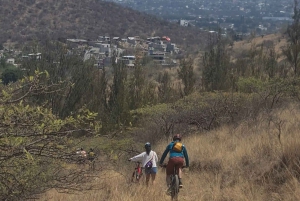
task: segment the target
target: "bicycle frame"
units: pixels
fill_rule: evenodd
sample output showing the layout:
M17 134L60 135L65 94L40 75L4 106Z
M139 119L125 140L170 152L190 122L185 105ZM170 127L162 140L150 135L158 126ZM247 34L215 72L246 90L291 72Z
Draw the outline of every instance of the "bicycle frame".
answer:
M136 162L136 166L132 175L132 182L139 182L143 174L142 171L141 163L140 162Z
M169 189L170 189L171 196L171 200L178 201L179 187L179 179L178 172L176 170L176 166L174 166L174 172L171 176L170 174L170 179L171 181ZM165 164L165 165L162 166L166 168L166 166L168 165ZM182 167L182 168L183 169L185 166Z

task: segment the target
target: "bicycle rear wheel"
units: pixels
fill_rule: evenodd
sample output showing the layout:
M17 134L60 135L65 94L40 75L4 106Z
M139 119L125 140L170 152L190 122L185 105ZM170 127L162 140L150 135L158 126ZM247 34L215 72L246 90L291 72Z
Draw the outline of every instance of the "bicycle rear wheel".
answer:
M172 178L171 183L171 199L176 201L178 200L179 186L179 179L178 175L174 175Z

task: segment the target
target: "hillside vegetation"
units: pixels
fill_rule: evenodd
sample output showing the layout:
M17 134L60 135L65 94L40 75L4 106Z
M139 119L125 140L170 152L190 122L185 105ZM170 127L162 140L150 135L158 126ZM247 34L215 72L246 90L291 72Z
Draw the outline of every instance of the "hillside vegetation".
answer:
M184 137L183 143L187 146L191 162L191 166L188 170L184 170L184 187L180 194L180 199L194 201L219 201L230 200L235 201L248 200L263 201L267 200L280 201L291 201L300 199L299 184L300 161L299 148L300 144L299 137L299 124L300 116L299 103L284 106L269 113L261 111L257 118L251 120L243 121L237 126L222 126L214 131L204 132L193 132ZM53 190L50 191L39 200L53 200L66 201L89 200L93 201L100 200L134 201L143 200L154 200L158 201L171 200L166 194L165 175L164 169L160 169L157 176L157 182L154 187L146 187L144 183L140 185L128 182L134 167L130 162L124 162L126 158L118 163L118 171L104 171L98 172L94 181L95 185L99 186L100 190L82 192L78 195L60 194ZM152 148L161 156L168 141L160 141Z
M216 37L205 51L199 48L201 59L185 58L181 60L178 68L172 70L157 66L158 72L146 65L145 58L136 58L134 68L127 68L124 63L113 60L110 68L95 68L93 60L83 61L81 57L75 54L67 54L69 46L57 41L45 41L42 45L33 40L30 48L39 50L43 55L41 59L22 60L22 78L15 77L13 72L7 72L8 76L15 79L8 79L0 85L0 199L9 201L38 199L43 200L154 200L170 200L165 191L163 171L159 171L157 184L152 188L132 184L128 179L135 165L126 160L142 151L144 143L150 141L160 157L166 144L174 134L181 133L191 158L191 162L183 180L185 187L180 193L181 199L192 200L218 201L263 200L299 200L300 157L299 148L300 88L300 41L300 12L295 1L295 11L294 20L280 39L255 42L259 38L243 43L251 48L239 52L219 33L210 37ZM97 157L95 170L90 170L88 164L75 152L81 147L85 149L94 148ZM277 48L283 38L287 42L281 48ZM38 1L27 1L31 6ZM195 70L195 64L200 67Z
M0 44L8 40L22 42L29 40L61 39L70 38L81 38L85 39L96 40L99 35L108 35L112 37L119 36L117 37L139 36L143 38L154 36L169 36L173 42L183 45L203 45L206 39L205 33L195 28L185 27L181 27L178 25L161 20L153 16L141 13L128 8L125 8L113 3L106 2L101 0L26 0L22 1L16 0L2 0L0 3Z

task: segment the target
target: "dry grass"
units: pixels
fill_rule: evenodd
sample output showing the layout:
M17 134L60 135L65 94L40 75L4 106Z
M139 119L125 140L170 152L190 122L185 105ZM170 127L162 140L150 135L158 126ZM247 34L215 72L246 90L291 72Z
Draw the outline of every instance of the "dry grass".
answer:
M264 43L269 44L271 44L270 43L274 45L275 52L279 55L283 54L282 53L282 48L286 46L287 45L287 41L286 38L284 38L282 34L278 33L274 34L265 35L264 37L258 36L260 37L256 37L251 40L246 40L235 42L231 50L233 58L237 58L241 57L239 55L249 51L253 45L257 47ZM278 62L280 62L285 57L281 56L278 58Z
M190 170L185 170L183 181L184 183L184 188L180 193L180 200L199 201L264 201L268 200L277 201L285 201L300 200L300 187L299 183L300 173L300 149L299 130L300 110L294 105L283 110L279 110L267 116L262 115L254 122L245 122L237 127L225 126L217 130L205 133L196 133L192 136L184 139L184 144L187 146L191 162ZM77 195L60 194L54 191L48 192L42 200L62 200L66 201L70 200L74 201L79 200L103 200L126 201L156 200L158 201L171 199L163 192L166 189L164 172L160 168L157 178L157 183L149 188L147 188L143 185L130 184L124 176L112 171L104 177L95 181L105 186L102 190L92 191ZM165 147L165 141L154 147L160 157ZM99 172L99 177L103 174Z

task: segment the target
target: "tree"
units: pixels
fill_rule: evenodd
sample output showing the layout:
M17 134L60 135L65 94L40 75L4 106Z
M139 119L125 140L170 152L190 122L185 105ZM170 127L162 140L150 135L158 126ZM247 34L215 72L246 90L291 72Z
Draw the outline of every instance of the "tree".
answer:
M17 81L21 78L22 74L21 70L14 67L15 68L9 68L5 69L3 73L1 75L1 79L3 84L6 85L12 82L16 82Z
M223 90L228 89L231 85L227 82L231 79L228 79L230 71L229 66L230 68L230 57L227 52L225 46L225 45L221 39L221 31L219 31L217 38L216 44L212 44L210 50L206 52L205 53L203 57L203 65L202 80L204 88L209 91L216 90Z
M130 105L129 103L130 109L136 109L143 106L145 100L144 99L144 91L146 84L146 78L144 70L139 60L136 60L133 73L129 81L129 99Z
M69 116L63 119L53 114L51 110L43 106L34 104L30 101L30 97L34 94L51 93L59 91L61 83L53 83L50 85L45 85L43 81L49 79L47 72L40 72L36 71L35 75L27 77L11 85L3 86L1 90L0 101L0 117L1 121L0 126L0 200L26 200L44 192L50 188L63 189L82 189L82 182L89 180L84 175L84 170L80 168L65 165L65 163L74 159L72 152L74 152L71 137L78 132L87 132L93 134L99 126L95 120L96 114L89 111L83 108L78 112L76 116Z
M158 96L160 100L160 102L165 103L169 102L171 100L172 92L171 78L170 74L166 71L162 74L161 72L159 75L158 80L159 84L158 89Z
M127 69L124 63L120 62L117 63L113 63L113 82L111 86L110 87L110 93L108 103L108 108L109 106L111 124L114 126L115 125L120 126L129 122L125 120L128 119L129 113L128 93L127 80Z
M300 62L300 36L300 11L298 7L298 1L296 0L294 0L294 8L293 23L290 25L288 27L286 32L288 37L288 42L289 42L287 47L283 49L283 53L286 57L287 61L291 64L295 77L299 75L299 70L298 70Z
M194 89L195 81L196 81L195 74L194 74L192 61L191 59L189 60L183 60L180 62L180 66L177 72L178 72L178 77L181 79L184 86L183 92L184 90L184 95L188 95L192 93Z

